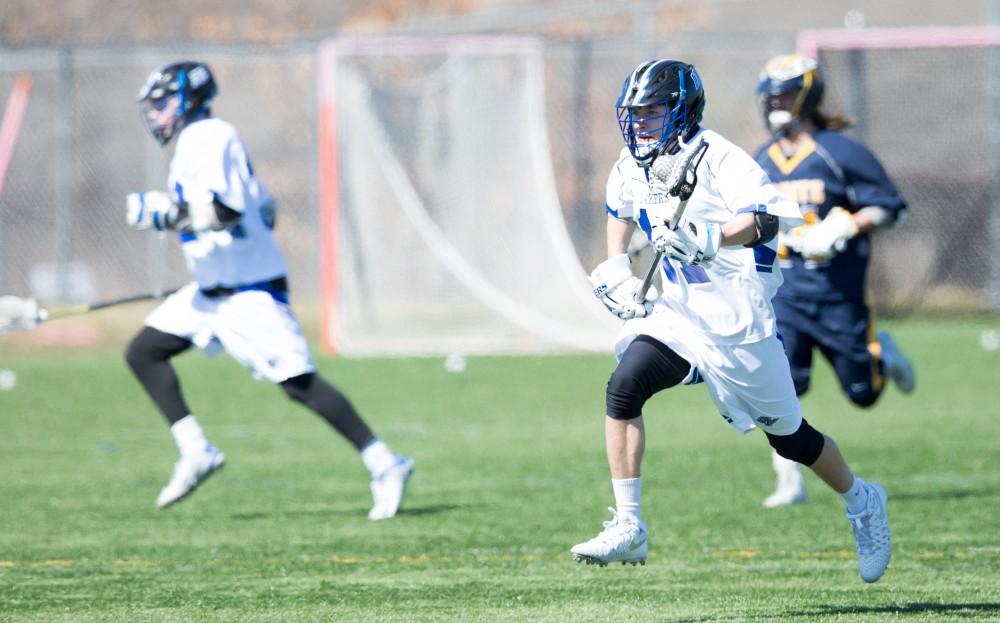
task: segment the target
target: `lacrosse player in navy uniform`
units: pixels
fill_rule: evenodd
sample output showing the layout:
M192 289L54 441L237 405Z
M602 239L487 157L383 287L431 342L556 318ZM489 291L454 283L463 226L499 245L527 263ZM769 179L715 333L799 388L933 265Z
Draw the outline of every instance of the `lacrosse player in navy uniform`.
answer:
M255 174L243 142L232 125L211 115L210 104L218 88L206 64L181 60L153 70L138 95L143 117L154 139L164 146L176 137L176 149L170 165L168 192L150 191L127 195L127 224L139 230L176 232L193 281L169 297L147 317L145 325L127 347L125 360L168 422L180 453L170 479L155 501L161 509L181 500L224 464L224 455L210 442L184 399L170 359L194 346L211 354L223 349L255 375L279 385L287 396L315 411L360 452L361 459L371 473L374 504L368 516L375 521L396 515L414 463L397 454L375 436L344 395L317 374L299 323L290 307L285 262L274 239L274 202Z
M723 420L744 434L760 426L771 445L782 456L807 465L844 499L858 548L858 572L867 583L880 579L892 554L885 491L879 484L868 484L853 474L833 440L813 428L801 415L784 350L778 338L770 300L781 283L776 236L780 228L802 223L799 206L779 193L751 157L717 133L700 127L706 94L694 66L670 59L641 63L626 79L616 105L625 146L612 168L607 185L607 259L590 274L595 294L611 312L625 320L615 345L618 364L606 387L605 439L615 501L611 519L596 537L572 547L573 559L591 564L646 562L648 529L641 513L640 469L645 443L642 407L653 394L679 385L704 382ZM636 226L641 228L657 251L665 254L660 265L664 294L643 296L643 283L632 273L626 247ZM693 192L685 196L678 178L694 184Z
M842 118L820 112L825 83L815 60L794 53L771 58L761 73L757 91L765 121L773 138L758 149L755 158L779 189L800 204L806 224L780 236L779 259L785 279L773 302L779 330L785 345L797 394L801 396L809 389L813 352L818 351L830 362L847 397L858 407L872 407L886 387L885 378L891 379L903 393L913 392L915 381L914 368L888 332L876 333L865 299L866 272L871 252L871 231L893 226L905 215L906 205L876 157L864 146L839 132L849 124ZM772 453L778 487L763 503L767 508L806 501L804 482L798 465Z

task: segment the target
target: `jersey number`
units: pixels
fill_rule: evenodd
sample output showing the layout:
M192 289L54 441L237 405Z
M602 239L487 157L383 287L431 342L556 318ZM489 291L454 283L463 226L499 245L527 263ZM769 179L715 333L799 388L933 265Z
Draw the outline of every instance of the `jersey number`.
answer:
M755 260L756 271L762 273L772 273L774 264L778 252L766 246L762 245L753 248ZM688 284L708 283L710 280L704 268L700 266L692 266L681 263L680 268L680 274ZM664 257L662 261L663 268L668 279L674 283L678 283L678 275L669 259Z
M680 272L687 283L692 284L707 283L710 281L707 273L701 266L691 266L682 263L680 266ZM663 268L668 279L674 283L678 283L678 275L669 259L664 257L662 261Z

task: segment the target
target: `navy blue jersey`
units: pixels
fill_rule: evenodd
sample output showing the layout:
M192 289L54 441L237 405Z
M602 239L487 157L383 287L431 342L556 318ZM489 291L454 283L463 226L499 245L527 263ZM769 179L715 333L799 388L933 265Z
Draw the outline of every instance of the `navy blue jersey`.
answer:
M755 154L756 160L782 192L799 203L807 226L818 223L835 207L839 206L853 213L867 206L880 206L897 218L906 210L906 204L877 159L864 145L836 131L822 130L817 132L791 157L785 157L776 141L765 144ZM870 236L863 234L851 239L844 250L826 261L817 262L784 248L778 251L785 282L776 297L829 301L864 302L866 272L870 254Z

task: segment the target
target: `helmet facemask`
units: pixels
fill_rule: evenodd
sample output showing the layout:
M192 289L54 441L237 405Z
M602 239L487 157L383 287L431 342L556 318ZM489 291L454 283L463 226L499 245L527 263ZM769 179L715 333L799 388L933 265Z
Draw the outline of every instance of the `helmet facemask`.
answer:
M187 124L199 118L209 115L209 103L216 93L215 81L206 65L190 61L183 61L167 65L151 73L146 82L140 90L137 98L143 119L150 133L161 145L166 145Z
M824 83L815 60L793 54L776 57L768 62L761 74L757 89L765 124L772 136L776 139L794 134L800 129L802 121L811 118L816 112L821 101L824 89Z
M801 91L797 91L794 99L788 97L789 93L771 94L764 94L760 95L762 109L766 126L772 137L777 138L794 134L799 131L801 119Z
M633 157L642 165L648 166L663 149L665 140L669 133L668 128L668 107L662 106L618 107L618 119L623 138Z
M683 140L698 127L704 103L703 91L693 67L676 61L656 61L639 66L626 81L617 105L618 123L624 142L638 165L644 168L648 168L659 155L676 155ZM686 72L690 72L690 79L686 80ZM649 84L657 78L659 83ZM649 73L653 73L653 79L648 78Z
M158 99L150 99L142 101L140 105L141 113L149 132L160 145L166 145L178 131L183 120L183 96L180 92Z

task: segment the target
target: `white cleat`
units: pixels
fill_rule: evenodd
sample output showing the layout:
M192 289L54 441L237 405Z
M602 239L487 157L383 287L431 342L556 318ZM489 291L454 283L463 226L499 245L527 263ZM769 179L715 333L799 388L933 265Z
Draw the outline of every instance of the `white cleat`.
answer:
M802 504L807 501L807 496L804 487L780 487L763 501L763 506L767 508L774 508L793 505Z
M156 506L162 509L182 500L196 489L198 485L215 472L223 467L225 459L224 454L209 443L201 453L191 456L183 456L176 462L169 482L161 491L156 500Z
M892 543L887 514L887 493L881 485L875 483L865 484L868 495L868 501L865 510L857 514L846 514L851 523L857 545L859 575L864 581L870 583L875 582L881 578L890 560L892 551Z
M407 483L414 470L414 464L411 458L399 456L395 464L389 468L378 477L371 481L371 488L374 504L368 515L370 520L380 520L390 518L396 515L402 503Z
M905 395L914 391L916 381L914 368L911 362L902 352L889 333L883 331L876 334L881 348L881 358L885 365L886 374Z
M604 530L593 539L576 545L570 550L574 561L605 566L611 562L619 562L623 564L644 565L646 560L648 551L647 528L644 522L633 517L619 515L614 508L608 508L613 516L613 520L603 522Z

